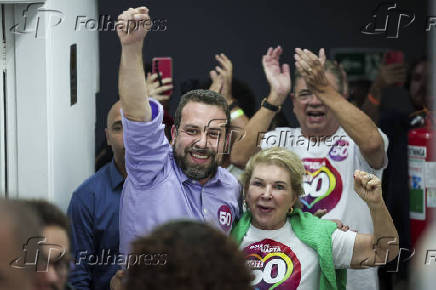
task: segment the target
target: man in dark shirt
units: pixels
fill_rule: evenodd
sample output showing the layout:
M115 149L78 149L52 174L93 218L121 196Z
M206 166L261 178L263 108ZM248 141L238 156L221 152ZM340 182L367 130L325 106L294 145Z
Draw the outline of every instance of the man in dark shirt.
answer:
M108 113L106 133L108 145L112 147L114 159L88 179L73 193L68 212L72 225L72 251L75 261L70 276L70 281L76 289L109 289L110 279L120 267L116 260L119 247L119 213L120 197L124 180L127 174L125 168L124 156L123 133L120 111L120 103L116 102Z

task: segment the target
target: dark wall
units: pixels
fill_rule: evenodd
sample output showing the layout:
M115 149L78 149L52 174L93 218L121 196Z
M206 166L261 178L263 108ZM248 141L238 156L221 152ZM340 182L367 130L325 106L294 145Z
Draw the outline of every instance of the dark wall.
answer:
M316 50L321 47L330 48L348 47L365 48L391 48L404 50L407 59L411 60L424 54L426 49L426 34L427 1L395 1L400 8L415 13L416 19L412 25L401 30L398 39L388 39L383 36L365 35L360 32L361 28L371 21L372 11L383 1L311 0L302 1L282 0L267 1L229 0L212 1L202 0L161 0L157 1L109 0L99 0L99 14L111 15L114 20L124 10L130 7L147 6L153 19L167 20L167 30L163 32L149 32L144 47L144 56L146 61L155 56L172 56L174 64L175 93L172 100L172 111L177 104L180 92L180 82L190 78L207 78L209 70L215 66L214 53L223 52L230 57L234 65L234 76L249 83L259 100L267 95L268 88L261 66L261 57L269 46L281 45L286 51L281 60L292 63L293 48L300 47ZM115 32L100 32L100 74L101 78L100 93L97 97L96 147L104 141L105 114L117 97L117 74L120 57L120 45ZM290 121L294 122L291 109L291 103L288 99L285 105L285 111Z

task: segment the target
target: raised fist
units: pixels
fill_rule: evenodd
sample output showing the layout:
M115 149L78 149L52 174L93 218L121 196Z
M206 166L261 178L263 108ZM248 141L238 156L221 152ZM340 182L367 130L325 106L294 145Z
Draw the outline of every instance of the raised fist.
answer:
M139 7L137 8L130 8L118 16L118 21L116 26L118 35L123 46L133 45L137 44L142 45L144 39L147 33L151 29L152 23L149 14L149 9L145 7Z
M367 203L369 208L373 208L378 207L384 203L382 196L382 191L381 180L374 175L363 171L357 170L354 173L354 189L363 200Z

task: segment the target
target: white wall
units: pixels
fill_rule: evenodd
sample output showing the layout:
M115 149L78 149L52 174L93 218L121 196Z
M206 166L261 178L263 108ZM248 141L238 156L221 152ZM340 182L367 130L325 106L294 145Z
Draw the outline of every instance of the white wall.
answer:
M47 0L41 9L51 9L62 12L63 20L58 26L51 27L57 20L58 14L40 13L40 29L37 39L34 33L16 34L15 44L18 154L17 158L18 178L18 193L18 198L37 197L48 199L64 209L68 206L72 191L82 182L94 172L94 161L95 95L97 91L98 69L98 31L75 31L76 16L83 15L97 19L97 0ZM77 42L77 104L70 106L70 46ZM15 6L15 22L22 21L22 11L27 5L21 4ZM36 23L37 17L33 16L32 22Z

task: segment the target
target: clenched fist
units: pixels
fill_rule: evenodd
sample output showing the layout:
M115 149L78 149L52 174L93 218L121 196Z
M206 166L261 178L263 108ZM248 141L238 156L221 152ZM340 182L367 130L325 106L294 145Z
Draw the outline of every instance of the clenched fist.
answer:
M142 45L144 39L147 33L150 29L152 25L151 20L149 14L149 9L145 7L139 7L137 8L130 8L118 16L118 21L116 26L118 35L123 46L138 45Z
M357 170L354 173L354 189L363 200L367 203L369 208L376 208L382 206L384 203L382 196L382 191L381 180L374 175L363 171Z

